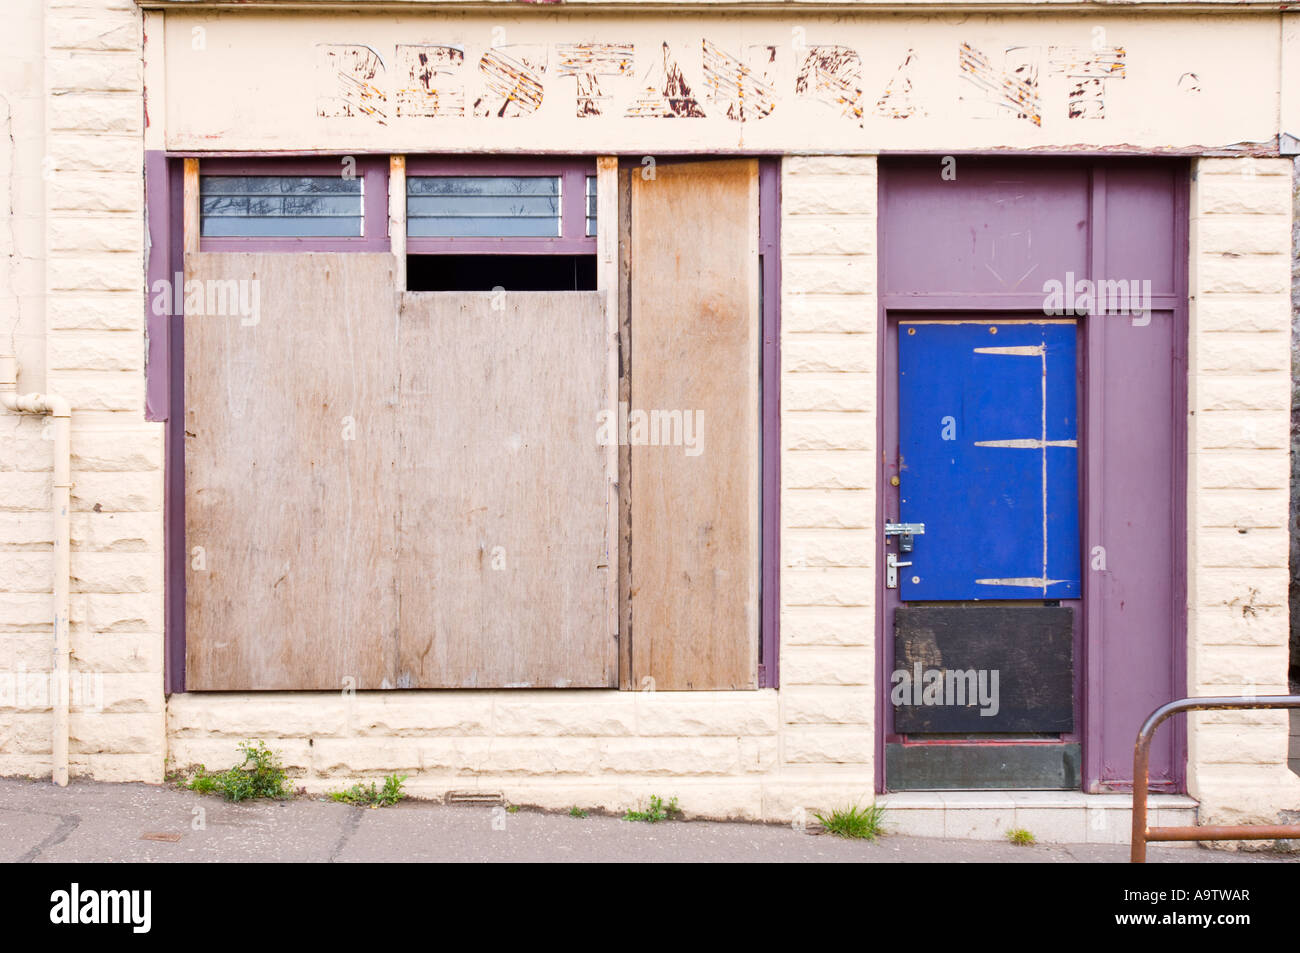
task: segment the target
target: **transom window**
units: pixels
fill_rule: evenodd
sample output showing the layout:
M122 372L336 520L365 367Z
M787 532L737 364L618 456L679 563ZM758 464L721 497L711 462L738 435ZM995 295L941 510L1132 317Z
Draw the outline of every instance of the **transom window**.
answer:
M397 199L406 198L402 224L407 258L426 256L500 256L517 260L527 274L511 272L490 287L512 278L527 286L536 281L540 262L526 268L520 256L592 257L596 251L597 218L595 160L591 157L532 158L407 156ZM392 158L380 155L327 157L203 157L197 183L201 248L206 251L390 251ZM407 276L442 274L426 291L442 287L454 275L456 288L483 269L472 268L457 277L449 259L428 268L412 267ZM546 267L559 270L562 287L584 286L595 269L586 262L567 263L557 260Z
M407 207L408 235L415 237L560 237L562 233L562 180L560 176L412 176L407 179Z
M363 179L359 176L202 175L200 179L201 213L201 236L208 237L359 237L364 236L363 203Z

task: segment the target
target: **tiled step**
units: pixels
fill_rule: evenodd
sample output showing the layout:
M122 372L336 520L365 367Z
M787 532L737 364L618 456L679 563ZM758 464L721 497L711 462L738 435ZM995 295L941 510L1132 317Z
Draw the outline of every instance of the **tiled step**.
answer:
M1078 792L959 792L908 792L887 794L876 799L885 809L884 824L887 831L912 836L996 840L1004 840L1011 829L1025 829L1040 843L1085 843L1126 844L1130 842L1132 797L1126 794L1089 795ZM1148 799L1148 826L1189 826L1196 823L1197 801L1185 795L1152 795Z

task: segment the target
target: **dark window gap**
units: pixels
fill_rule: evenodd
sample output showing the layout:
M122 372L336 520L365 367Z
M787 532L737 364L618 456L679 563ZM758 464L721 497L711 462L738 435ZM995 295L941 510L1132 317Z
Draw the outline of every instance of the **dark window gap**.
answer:
M507 291L573 291L596 290L596 255L501 255L489 254L417 255L407 256L407 291L442 291L483 292L501 288Z

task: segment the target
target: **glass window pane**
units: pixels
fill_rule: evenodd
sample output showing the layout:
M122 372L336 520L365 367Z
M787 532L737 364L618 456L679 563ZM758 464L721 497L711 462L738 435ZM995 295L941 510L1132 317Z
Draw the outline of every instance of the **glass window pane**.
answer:
M561 181L558 176L530 177L492 176L408 176L407 222L409 235L415 237L557 237L561 235Z
M337 176L213 176L200 176L201 214L201 234L206 237L360 237L363 233L362 179Z
M593 176L586 176L586 236L595 236L597 232L598 217L597 212L597 178Z

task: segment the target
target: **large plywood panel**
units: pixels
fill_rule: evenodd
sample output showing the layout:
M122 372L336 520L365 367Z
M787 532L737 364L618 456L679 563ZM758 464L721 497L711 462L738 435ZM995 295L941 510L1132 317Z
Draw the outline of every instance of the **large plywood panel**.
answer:
M398 499L390 490L397 459L396 307L392 256L377 254L189 254L187 289L201 289L203 301L187 301L185 325L185 440L187 583L187 687L191 690L286 689L339 689L348 683L367 690L394 685L399 601L396 586Z
M610 342L603 291L489 294L412 293L402 296L400 339L403 434L399 471L402 504L401 635L398 683L430 687L606 687L617 683L617 644L608 622L616 584L607 551L611 499L608 444L601 441L601 413L613 405L608 367Z
M640 688L648 675L659 690L755 688L757 666L759 558L759 438L758 165L756 159L659 165L654 178L631 176L630 375L630 589L632 682ZM696 422L694 447L684 427L679 441L665 438L662 420L675 412ZM638 435L636 414L647 414L646 433Z

